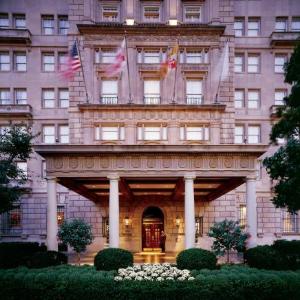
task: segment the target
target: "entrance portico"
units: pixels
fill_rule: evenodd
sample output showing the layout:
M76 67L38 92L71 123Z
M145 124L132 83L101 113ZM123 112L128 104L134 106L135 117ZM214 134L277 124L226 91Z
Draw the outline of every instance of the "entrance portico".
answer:
M101 150L95 146L88 146L75 145L71 146L36 147L37 152L47 160L48 190L48 199L47 244L49 249L53 250L57 249L56 234L57 230L56 213L56 182L95 202L106 202L108 207L109 227L109 247L121 247L142 251L142 212L149 203L153 203L159 207L168 202L170 209L166 214L166 233L173 243L171 247L177 247L177 241L184 240L184 244L175 249L195 247L195 205L211 202L242 184L246 182L247 224L247 230L250 234L249 246L256 245L257 228L255 178L255 160L264 152L262 147L258 147L226 145L212 148L208 146L191 146L182 148L178 146L126 146L127 152L121 152L119 146L101 146ZM134 209L141 212L139 217L132 217L132 228L129 234L123 232L120 214L120 203L126 203L128 209ZM176 202L179 208L182 202L182 209L171 210ZM176 217L181 221L180 227L176 222Z

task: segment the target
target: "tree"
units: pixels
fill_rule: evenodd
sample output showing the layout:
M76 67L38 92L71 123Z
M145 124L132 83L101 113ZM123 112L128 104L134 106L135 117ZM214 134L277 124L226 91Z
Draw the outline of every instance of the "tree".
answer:
M80 264L80 253L85 251L87 246L91 244L94 238L92 232L91 225L87 224L84 220L78 219L74 219L70 221L64 221L60 227L58 233L59 238L63 243L68 245L72 247L77 254L78 258L78 264Z
M6 130L3 134L0 135L0 213L8 211L12 209L14 204L24 192L22 185L26 181L26 177L23 171L17 167L16 161L26 161L29 157L32 151L32 141L34 137L28 129L25 130L19 126L12 126L11 128Z
M234 221L225 219L224 221L214 223L214 224L210 229L207 236L214 238L212 249L216 255L224 256L226 252L227 258L227 263L229 263L229 254L231 250L236 250L239 252L243 251L245 248L246 241L248 237L248 234L243 232L241 226L240 228L239 223Z
M277 115L280 119L272 128L270 136L271 143L276 145L279 138L286 140L286 144L282 146L270 157L265 158L263 163L271 179L275 180L274 195L272 201L277 208L286 208L291 212L295 212L300 209L300 43L295 49L290 60L285 66L285 82L291 84L292 86L290 95L284 99L284 107L277 109Z

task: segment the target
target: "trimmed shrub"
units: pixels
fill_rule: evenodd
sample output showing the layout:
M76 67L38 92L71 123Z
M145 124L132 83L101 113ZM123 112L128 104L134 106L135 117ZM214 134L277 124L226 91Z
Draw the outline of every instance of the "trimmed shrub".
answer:
M109 249L105 249L98 252L94 259L94 266L95 266L97 270L103 270L108 271L113 270L117 270L120 268L125 268L133 265L133 257L132 253L126 250L119 248L107 248Z
M271 246L267 245L263 245L248 249L245 253L245 260L250 267L252 267L262 269L268 269L279 270L281 269L283 264L284 264L284 258L280 256L280 253Z
M79 299L108 300L141 300L150 299L177 300L193 299L220 300L269 300L280 300L284 299L295 300L300 299L300 272L291 272L258 270L245 267L227 267L220 270L200 270L195 280L189 281L165 281L161 282L153 281L142 281L128 280L116 283L113 278L113 272L97 271L92 267L59 266L42 269L32 269L22 268L11 270L0 270L0 282L1 300L50 300L59 299L70 300Z
M184 250L179 253L176 258L177 267L180 269L198 270L203 269L215 269L216 267L217 259L215 254L210 251L202 249L196 248L192 248L190 249Z
M0 243L0 268L14 268L19 266L26 265L26 263L29 257L31 257L34 253L46 251L46 247L43 245L40 246L39 243L33 242L3 242L5 243Z
M294 240L290 241L284 240L276 240L272 246L273 248L279 252L281 256L285 258L285 261L287 268L293 270L300 269L300 240Z
M45 252L37 252L30 257L28 261L27 266L30 268L43 268L51 266L55 266L65 264L67 264L68 260L68 257L64 254L60 252L52 251L49 251Z

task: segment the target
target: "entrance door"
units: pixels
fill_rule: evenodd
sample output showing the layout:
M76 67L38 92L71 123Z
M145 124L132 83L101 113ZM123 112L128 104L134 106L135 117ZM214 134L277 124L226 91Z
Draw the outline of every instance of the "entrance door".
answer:
M143 251L161 251L160 244L160 240L161 232L164 230L163 215L162 211L159 208L155 207L150 207L145 210L143 214L142 233L142 245Z

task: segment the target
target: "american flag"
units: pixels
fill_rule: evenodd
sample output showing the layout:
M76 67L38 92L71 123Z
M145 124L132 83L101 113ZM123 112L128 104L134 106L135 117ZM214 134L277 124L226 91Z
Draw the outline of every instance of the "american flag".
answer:
M115 57L113 63L108 66L105 70L105 73L106 77L112 77L120 74L124 67L126 63L125 52L126 43L125 38L124 38L117 52Z
M77 46L77 42L75 41L69 53L69 55L66 59L66 62L61 66L61 70L62 74L65 78L69 80L73 78L75 73L80 69L81 65L81 63Z

